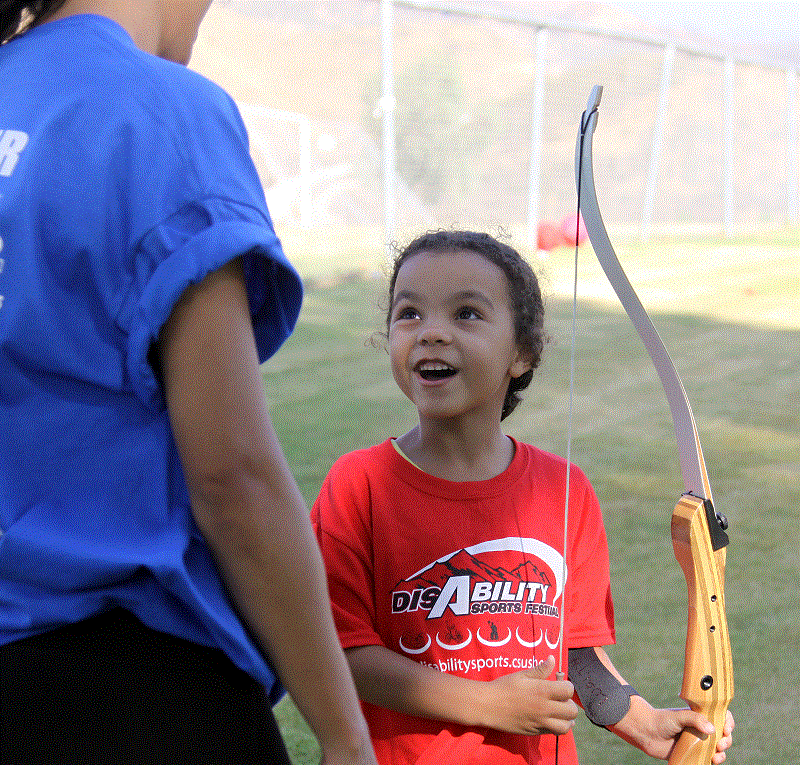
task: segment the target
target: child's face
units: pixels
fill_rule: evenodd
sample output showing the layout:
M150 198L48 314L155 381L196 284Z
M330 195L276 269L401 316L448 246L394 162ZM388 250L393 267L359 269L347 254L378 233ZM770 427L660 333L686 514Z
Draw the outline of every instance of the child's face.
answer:
M499 420L510 379L521 375L531 367L515 342L514 323L505 274L501 269L479 254L470 252L430 253L423 251L412 256L400 266L394 290L394 301L390 309L389 348L393 374L399 387L416 406L422 418L446 418L473 415Z

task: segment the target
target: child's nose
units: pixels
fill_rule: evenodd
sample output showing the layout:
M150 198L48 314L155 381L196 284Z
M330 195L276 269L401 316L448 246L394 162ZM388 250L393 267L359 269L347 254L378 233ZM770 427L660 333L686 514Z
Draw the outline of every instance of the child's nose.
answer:
M418 338L418 342L423 345L440 344L449 344L452 340L452 336L444 322L436 318L432 318L427 320L421 329Z

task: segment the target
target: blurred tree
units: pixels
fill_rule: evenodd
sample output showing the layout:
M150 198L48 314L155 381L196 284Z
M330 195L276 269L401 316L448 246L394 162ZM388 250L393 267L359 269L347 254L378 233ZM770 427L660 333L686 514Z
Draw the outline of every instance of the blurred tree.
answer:
M475 159L487 150L489 130L488 118L474 116L474 105L468 105L458 73L447 59L430 57L418 61L397 73L395 87L396 106L395 120L397 172L409 187L427 204L435 205L448 196L458 196L469 192L475 181L470 175L470 168L476 168ZM364 93L364 123L377 142L381 143L381 112L378 106L381 94L380 75L376 74L368 80Z

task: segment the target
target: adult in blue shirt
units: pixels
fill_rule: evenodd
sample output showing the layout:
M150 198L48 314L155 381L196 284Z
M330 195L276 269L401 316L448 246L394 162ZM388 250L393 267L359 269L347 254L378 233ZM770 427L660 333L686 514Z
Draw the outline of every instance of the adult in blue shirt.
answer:
M301 302L301 282L280 248L247 147L246 131L229 95L184 66L210 0L64 0L29 2L0 1L0 713L0 759L5 763L288 763L269 705L282 695L276 673L319 738L327 765L372 765L374 761L354 690L331 620L323 571L307 512L270 423L258 363L276 351L295 325Z

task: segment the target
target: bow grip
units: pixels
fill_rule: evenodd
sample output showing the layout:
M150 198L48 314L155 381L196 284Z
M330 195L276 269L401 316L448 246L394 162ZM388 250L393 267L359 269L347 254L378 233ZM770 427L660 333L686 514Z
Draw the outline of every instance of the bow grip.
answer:
M727 537L720 525L711 502L687 493L679 501L672 516L671 533L676 558L685 575L688 593L688 619L685 663L681 697L693 710L706 716L716 729L714 735L702 738L687 730L683 731L669 760L669 765L709 765L725 723L727 709L734 692L731 654L724 600L724 580Z

